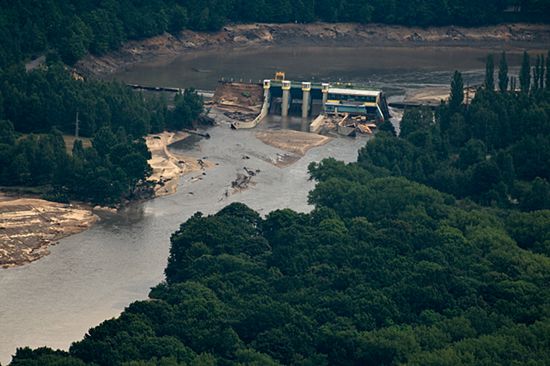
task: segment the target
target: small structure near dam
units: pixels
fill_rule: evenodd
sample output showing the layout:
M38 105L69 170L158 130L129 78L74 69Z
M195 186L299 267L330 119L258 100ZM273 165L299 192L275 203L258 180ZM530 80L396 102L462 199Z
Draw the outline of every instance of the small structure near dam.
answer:
M268 114L279 115L283 118L290 116L300 116L303 120L313 118L312 122L309 127L310 132L319 133L323 127L332 126L341 134L350 135L356 132L371 133L376 124L390 118L389 110L384 93L379 91L356 88L349 84L342 85L335 83L298 82L285 79L285 73L278 72L274 79L265 79L262 84L251 84L220 82L220 86L215 94L216 104L223 109L228 109L234 110L231 116L235 121L231 124L232 129L255 128ZM261 104L254 103L250 105L249 101L259 102L258 95L261 95ZM252 118L253 111L258 113Z

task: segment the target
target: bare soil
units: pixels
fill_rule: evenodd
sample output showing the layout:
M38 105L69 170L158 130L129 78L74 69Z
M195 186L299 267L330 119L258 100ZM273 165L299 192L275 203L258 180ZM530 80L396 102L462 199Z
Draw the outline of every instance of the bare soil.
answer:
M263 90L261 85L245 83L240 83L232 82L230 83L220 83L215 91L213 99L218 108L223 109L224 106L232 107L236 106L248 109L252 112L259 113L263 100Z
M11 267L29 263L49 254L48 246L56 243L59 239L85 230L99 219L88 206L77 205L69 205L51 202L40 199L24 198L17 199L0 195L0 267Z
M203 171L213 166L211 162L193 157L175 153L169 150L169 145L187 138L189 134L182 132L162 132L164 133L150 135L146 137L146 143L153 157L148 161L153 170L153 174L147 179L156 183L155 190L156 197L172 194L176 192L180 176L187 173L198 171Z

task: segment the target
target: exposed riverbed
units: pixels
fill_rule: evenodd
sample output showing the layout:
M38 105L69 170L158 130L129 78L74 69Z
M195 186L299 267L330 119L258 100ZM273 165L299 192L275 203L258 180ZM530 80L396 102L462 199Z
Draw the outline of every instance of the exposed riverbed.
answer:
M194 212L213 213L231 202L240 201L264 215L274 209L288 207L300 211L308 211L307 194L315 184L308 180L307 164L329 157L352 162L357 158L357 150L365 144L366 138L338 138L306 152L304 157L291 165L281 168L272 163L287 152L264 144L256 138L256 131L232 131L225 124L210 130L211 140L198 139L179 145L185 155L209 160L214 166L203 174L195 172L183 177L175 194L132 205L118 214L104 218L90 230L61 240L57 246L51 248L51 255L27 266L0 271L0 363L5 364L18 346L68 348L70 342L81 338L88 329L106 319L117 315L132 301L146 298L149 288L162 280L169 249L169 236ZM466 83L475 84L482 82L485 56L488 52L499 52L501 48L509 48L512 71L517 64L521 50L517 44L509 45L503 43L502 47L492 44L485 47L432 47L339 47L272 46L227 50L202 50L129 67L113 76L127 82L166 86L191 87L213 90L219 77L257 80L269 77L277 70L286 70L288 78L303 79L352 81L381 88L394 98L402 98L408 92L428 88L447 88L453 69L464 70ZM230 184L245 168L257 172L247 189L235 193Z

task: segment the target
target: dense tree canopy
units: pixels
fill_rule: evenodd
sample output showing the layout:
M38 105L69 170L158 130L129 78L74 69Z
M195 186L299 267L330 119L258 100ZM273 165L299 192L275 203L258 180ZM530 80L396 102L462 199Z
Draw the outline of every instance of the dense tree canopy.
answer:
M73 63L89 52L100 54L116 49L127 40L149 37L166 32L176 32L185 28L197 30L217 30L227 22L311 22L316 20L366 23L371 22L424 26L453 24L460 25L481 25L507 20L547 21L550 13L550 3L546 1L521 1L489 0L481 2L474 0L456 0L452 1L432 0L399 1L393 0L364 1L352 0L192 0L124 0L120 1L108 0L96 1L68 0L0 0L0 67L48 52L58 53L66 63ZM521 13L504 13L508 6L520 4Z
M412 180L426 184L461 199L468 198L485 205L526 210L550 209L550 90L547 84L541 83L540 70L538 86L528 89L529 83L524 79L522 92L509 91L495 92L491 81L486 87L479 89L470 105L464 105L462 79L457 72L453 77L451 97L449 103L438 108L435 113L428 109L407 110L403 118L399 137L381 132L375 140L365 146L359 153L358 164L367 169L397 176L404 176ZM508 75L503 71L500 76L502 88L506 87ZM532 69L523 71L528 79ZM539 65L544 64L539 56ZM494 71L488 66L488 72Z
M62 65L55 63L28 73L21 67L13 66L0 73L0 186L44 186L49 199L65 201L72 198L99 204L113 205L134 195L150 173L148 162L150 155L142 137L148 133L189 127L202 111L202 99L192 90L186 90L184 94L176 98L175 107L169 111L166 100L150 96L146 98L121 84L98 81L74 80ZM83 148L82 141L77 140L71 154L67 154L63 134L75 135L77 117L79 126L79 136L92 137L92 147Z
M11 365L97 364L102 365L478 365L547 364L550 359L547 346L550 333L548 317L550 259L543 253L548 251L549 211L505 217L474 205L459 205L453 198L420 184L396 177L377 177L355 164L349 166L327 159L311 172L320 182L309 198L317 207L310 215L284 210L272 212L264 219L244 205L232 204L213 216L194 215L173 235L170 259L166 272L167 281L151 290L150 300L132 303L119 318L110 320L93 329L62 356L48 350L20 349Z
M56 365L369 365L545 365L550 364L550 258L550 213L548 202L548 92L540 89L531 93L501 92L480 89L469 107L457 102L452 111L449 105L441 105L435 116L431 110L410 110L404 115L400 137L382 131L359 152L358 163L345 164L332 159L310 164L310 175L318 184L308 197L315 210L307 214L285 209L272 212L264 218L243 204L233 203L210 217L197 212L173 234L165 281L152 289L149 300L132 303L118 318L105 321L64 352L47 349L18 349L13 366ZM510 119L522 120L522 129L513 134L502 129ZM0 124L6 140L13 139L13 128ZM455 137L448 131L464 132Z

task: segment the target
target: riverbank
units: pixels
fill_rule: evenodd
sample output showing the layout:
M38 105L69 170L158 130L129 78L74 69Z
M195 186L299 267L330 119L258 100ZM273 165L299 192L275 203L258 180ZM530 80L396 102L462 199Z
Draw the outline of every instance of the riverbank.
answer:
M516 23L474 28L454 27L456 26L422 28L373 24L322 23L310 24L249 24L229 25L217 32L197 32L186 30L177 35L165 34L144 40L127 42L120 50L101 57L89 55L76 64L76 69L85 76L106 76L141 62L165 63L187 51L210 49L225 47L230 48L265 47L276 45L299 45L348 46L389 46L394 47L407 46L492 46L501 49L506 46L521 49L526 44L535 47L547 48L550 43L550 25Z
M91 207L84 204L74 204L70 205L47 201L39 198L22 197L18 195L10 196L0 192L0 267L5 268L20 266L37 260L49 254L49 247L62 238L87 230L100 219L94 212ZM148 161L154 172L148 179L155 183L155 197L176 193L180 175L196 171L203 171L213 165L209 161L170 152L168 146L184 139L189 135L183 132L164 132L160 134L146 136L147 145L151 152L152 158Z
M35 261L49 254L49 246L54 244L60 239L86 230L98 220L98 216L93 213L91 208L83 205L69 205L31 198L15 198L0 194L0 267L7 268L21 265Z
M198 158L176 153L169 150L169 145L183 140L189 136L188 133L177 131L179 132L165 132L157 134L148 135L146 138L146 143L151 153L152 157L148 162L153 170L152 175L147 179L155 184L154 192L156 197L172 194L176 192L179 180L182 175L192 172L200 171L204 171L212 166L213 164L203 159Z

